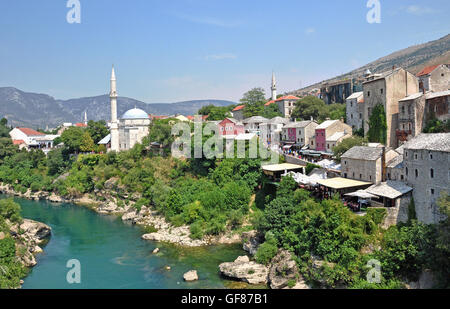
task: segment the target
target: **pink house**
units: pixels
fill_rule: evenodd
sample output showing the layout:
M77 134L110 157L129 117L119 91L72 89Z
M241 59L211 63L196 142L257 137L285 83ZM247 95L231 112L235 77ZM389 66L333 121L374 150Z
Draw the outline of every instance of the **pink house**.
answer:
M240 122L233 118L226 118L218 124L219 130L219 134L222 136L237 136L237 135L245 133L244 125Z

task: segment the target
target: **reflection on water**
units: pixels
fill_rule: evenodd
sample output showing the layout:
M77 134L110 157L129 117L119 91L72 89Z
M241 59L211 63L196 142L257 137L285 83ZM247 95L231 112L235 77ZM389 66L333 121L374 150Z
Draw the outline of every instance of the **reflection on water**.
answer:
M21 204L23 217L46 223L52 227L52 236L43 253L37 256L38 265L32 269L29 276L25 278L23 288L28 289L45 288L68 289L105 288L122 289L201 288L249 288L248 284L224 280L219 273L218 266L221 262L234 260L237 256L245 254L240 245L226 245L197 248L182 248L178 246L145 241L140 238L142 232L139 227L124 224L120 219L114 216L104 216L82 207L69 204L61 204L57 206L44 201L32 201L21 199L15 199ZM69 259L78 259L81 264L81 284L69 285L66 280L66 275L69 270L65 265ZM200 279L195 282L184 282L183 273L196 268ZM151 254L157 245L161 251L157 254ZM166 266L171 266L170 270L166 270Z

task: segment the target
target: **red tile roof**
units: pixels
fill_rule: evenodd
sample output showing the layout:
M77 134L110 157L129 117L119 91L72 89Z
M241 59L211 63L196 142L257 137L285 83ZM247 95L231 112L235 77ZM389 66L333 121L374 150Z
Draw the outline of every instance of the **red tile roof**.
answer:
M241 110L245 108L245 105L239 105L241 106L237 106L234 110L233 108L233 111L237 111Z
M299 100L301 99L297 97L292 95L287 95L289 96L284 96L277 99L276 101L289 100Z
M28 128L16 128L21 131L26 135L29 136L41 136L46 135L42 133L32 129Z
M417 74L417 77L424 76L422 75L427 75L431 73L433 71L439 66L441 65L433 65L435 66L430 66L426 67L420 72Z
M149 114L149 118L153 120L154 119L160 119L158 120L164 119L168 119L168 116L161 116L153 115Z
M13 144L16 145L26 144L25 143L25 141L21 140L13 140Z
M268 106L276 102L274 101L276 100L272 100L270 101L264 104L266 105L264 106Z

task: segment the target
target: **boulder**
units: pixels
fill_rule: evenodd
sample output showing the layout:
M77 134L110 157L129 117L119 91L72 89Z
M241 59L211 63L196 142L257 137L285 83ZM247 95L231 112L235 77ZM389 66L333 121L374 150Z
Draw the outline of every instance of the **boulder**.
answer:
M242 256L237 258L234 262L228 262L220 264L219 268L221 272L224 276L239 280L246 282L250 284L267 284L268 274L268 268L265 266L249 260L248 256Z
M155 248L152 252L153 254L157 254L160 250L159 248Z
M260 244L264 241L263 237L256 232L258 231L248 231L250 232L246 232L242 233L242 239L244 240L243 245L243 249L253 256L256 252Z
M22 224L20 225L20 229L21 231L22 229L23 233L22 235L26 238L31 240L38 244L42 243L43 241L51 235L51 228L47 225L43 223L27 219L24 219Z
M280 249L275 257L272 259L268 277L269 282L272 289L282 289L288 287L289 282L293 280L297 281L301 277L298 270L297 263L293 260L290 252L286 250Z
M183 275L184 280L188 282L199 280L198 279L197 271L196 270L192 270L188 272Z
M138 216L136 212L136 210L131 210L133 211L130 211L126 213L122 216L122 220L125 221L132 221Z

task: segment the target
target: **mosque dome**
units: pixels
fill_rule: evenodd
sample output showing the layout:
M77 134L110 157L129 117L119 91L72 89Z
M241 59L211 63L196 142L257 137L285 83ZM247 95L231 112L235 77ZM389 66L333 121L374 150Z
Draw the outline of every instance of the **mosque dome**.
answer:
M148 113L138 108L133 108L124 113L121 119L148 119L149 117Z

